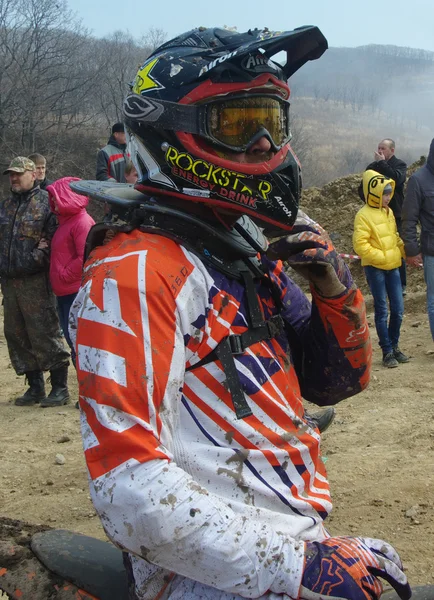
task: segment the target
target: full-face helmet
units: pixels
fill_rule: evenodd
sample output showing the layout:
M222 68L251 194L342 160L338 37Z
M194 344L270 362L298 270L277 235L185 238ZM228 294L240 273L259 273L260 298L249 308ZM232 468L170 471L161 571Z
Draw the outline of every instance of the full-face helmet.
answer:
M124 104L124 111L129 153L138 173L136 188L148 194L165 196L206 204L211 208L247 214L266 229L289 230L296 218L301 190L300 165L290 146L289 91L287 79L307 61L319 58L327 48L327 41L317 27L307 26L287 32L275 32L257 29L242 33L216 28L198 28L177 37L158 48L140 68ZM272 151L260 162L238 161L264 135L268 140ZM286 63L273 61L272 57L280 53L286 53Z

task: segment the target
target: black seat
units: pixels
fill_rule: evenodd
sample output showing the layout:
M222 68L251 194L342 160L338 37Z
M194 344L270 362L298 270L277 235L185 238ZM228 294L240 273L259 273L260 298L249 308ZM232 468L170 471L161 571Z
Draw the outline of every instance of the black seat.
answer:
M35 534L32 538L31 545L32 550L45 567L71 583L93 595L100 600L128 600L128 591L126 570L123 563L122 552L111 544L91 537L65 530L52 530Z

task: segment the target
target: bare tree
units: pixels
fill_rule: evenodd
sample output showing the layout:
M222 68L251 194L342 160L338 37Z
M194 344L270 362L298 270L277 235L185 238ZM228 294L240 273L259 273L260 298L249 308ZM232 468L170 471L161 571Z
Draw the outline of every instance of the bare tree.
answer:
M139 66L153 50L163 42L166 36L161 29L150 29L140 42L125 33L118 31L103 39L93 38L69 9L66 0L0 0L0 150L3 164L7 163L11 156L38 151L46 155L66 172L93 176L95 155L108 125L121 119L122 102Z
M104 73L104 77L100 79L98 87L95 92L96 104L100 118L107 125L115 121L121 120L122 114L122 104L131 83L139 67L146 59L153 50L163 42L166 36L162 30L151 28L147 34L138 42L131 35L118 31L103 39L95 42L94 60L98 63L98 72Z
M76 103L78 97L82 98L91 90L94 74L83 68L78 59L82 56L88 33L67 8L66 2L61 0L0 0L0 17L2 24L0 31L0 56L3 67L0 73L2 96L0 103L0 122L6 123L15 130L14 142L17 153L29 153L35 149L38 139L50 130L51 136L71 123L71 118L79 122L82 116ZM20 136L17 135L17 124L20 124Z
M100 117L106 125L121 120L123 100L127 93L129 84L132 80L140 63L147 55L131 36L119 31L95 43L95 50L94 59L98 66L99 73L103 74L95 88L94 96L96 101L95 106Z
M167 35L161 28L150 28L146 34L141 39L140 44L145 50L146 48L148 55L152 52L166 41Z
M343 155L343 162L346 168L346 172L351 174L358 172L362 170L367 161L365 153L361 148L354 145L346 151Z

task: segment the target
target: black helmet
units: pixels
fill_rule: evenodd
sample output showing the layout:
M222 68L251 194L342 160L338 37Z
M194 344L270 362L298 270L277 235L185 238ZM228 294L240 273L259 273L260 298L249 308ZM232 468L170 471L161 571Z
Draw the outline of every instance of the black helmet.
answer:
M307 61L319 58L327 48L327 41L317 27L307 26L288 32L275 32L254 29L242 34L230 30L215 28L198 28L177 37L158 48L140 68L124 105L124 117L128 139L128 148L138 173L137 189L154 195L159 194L205 204L212 208L223 208L247 214L268 229L290 229L296 217L301 189L300 165L290 146L289 107L289 90L287 79ZM238 162L232 154L243 152L265 135L274 153L261 163ZM282 51L286 52L286 65L273 62L271 57Z

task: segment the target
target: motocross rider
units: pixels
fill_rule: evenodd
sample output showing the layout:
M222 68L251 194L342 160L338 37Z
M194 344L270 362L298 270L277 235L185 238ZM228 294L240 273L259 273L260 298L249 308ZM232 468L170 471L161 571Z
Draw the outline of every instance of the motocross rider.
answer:
M190 599L233 600L242 598L319 600L327 598L359 600L378 599L383 590L380 578L387 580L404 600L411 594L397 551L384 541L360 537L331 537L323 524L332 507L325 466L321 458L319 429L305 415L302 398L325 407L359 393L369 383L371 348L363 298L324 230L298 210L301 181L299 164L290 147L288 77L307 61L318 58L328 46L317 27L305 27L287 32L250 30L244 34L217 28L196 28L160 46L141 66L123 108L130 154L139 176L135 189L143 198L143 215L154 213L146 228L139 226L93 249L86 264L83 284L72 310L71 333L76 339L82 430L92 499L108 537L126 553L132 599ZM285 272L283 260L311 283L312 303ZM282 50L288 54L285 66L270 59Z

